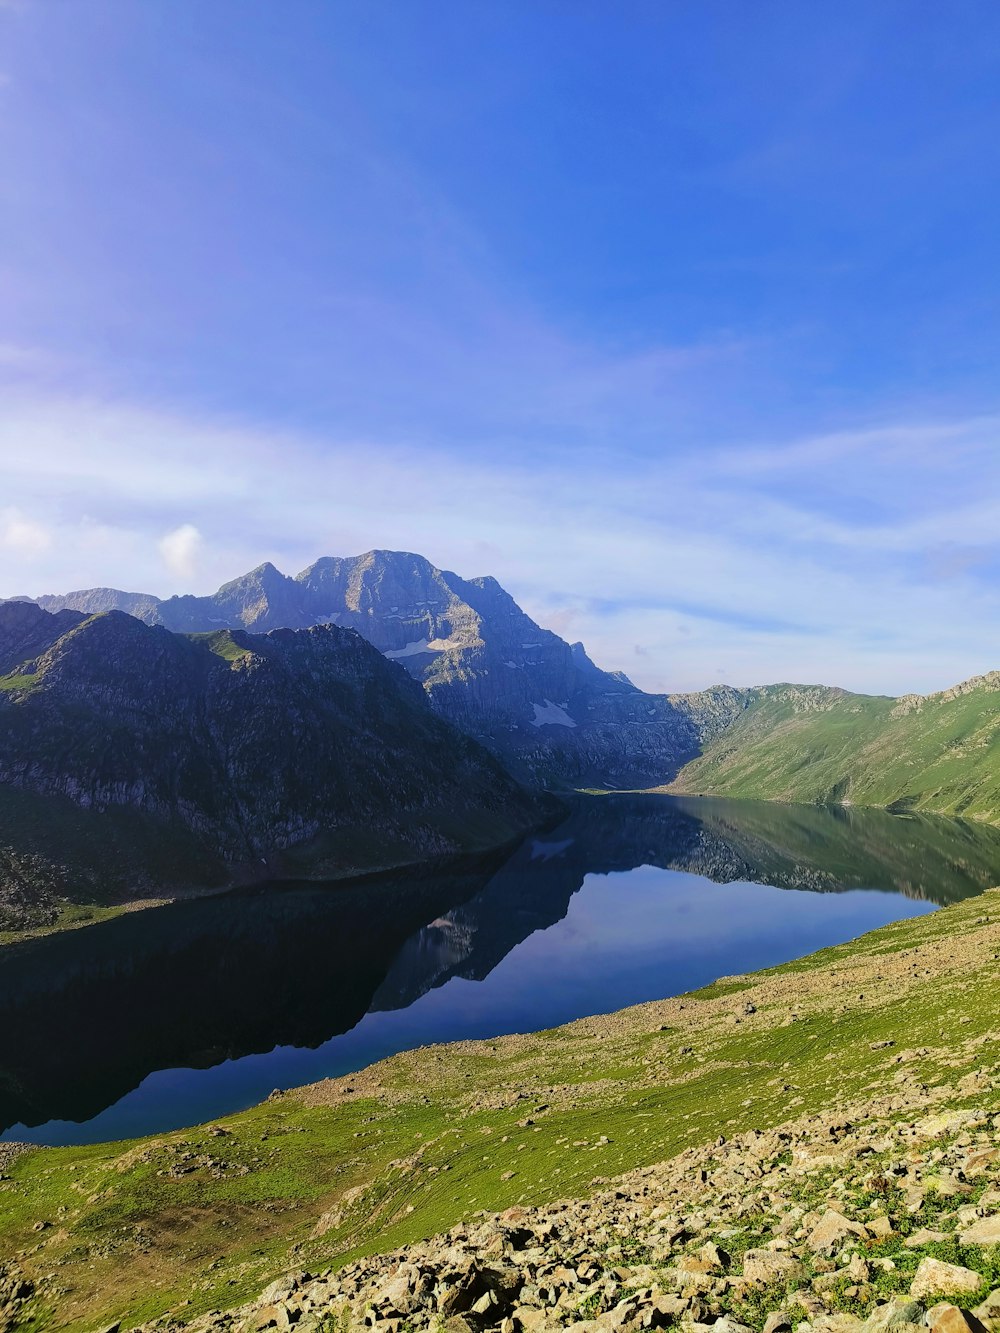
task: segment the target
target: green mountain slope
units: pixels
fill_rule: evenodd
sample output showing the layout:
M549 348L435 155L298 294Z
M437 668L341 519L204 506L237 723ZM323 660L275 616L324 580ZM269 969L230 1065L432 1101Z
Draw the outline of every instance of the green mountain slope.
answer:
M728 978L693 994L586 1019L550 1031L408 1051L355 1074L285 1093L216 1123L133 1141L30 1152L3 1163L0 1253L34 1287L19 1326L93 1332L114 1322L174 1329L201 1314L240 1305L289 1268L312 1273L437 1234L478 1212L592 1196L622 1172L646 1168L682 1153L684 1195L668 1209L701 1207L707 1186L690 1150L819 1115L823 1125L799 1163L833 1171L815 1176L798 1212L821 1211L842 1165L828 1157L844 1127L875 1115L900 1124L903 1142L886 1140L890 1162L927 1141L906 1125L947 1109L976 1107L980 1123L997 1114L1000 1041L993 970L1000 945L1000 890L764 972ZM743 1204L749 1185L726 1194L727 1228L714 1233L729 1251L762 1220ZM898 1212L909 1231L941 1220L934 1191ZM896 1236L871 1253L897 1255L891 1267L906 1284L920 1254ZM937 1180L953 1206L973 1202L964 1184ZM886 1183L879 1180L864 1201L886 1206ZM563 1262L559 1231L552 1231L552 1263ZM274 1313L234 1328L266 1328ZM669 1280L659 1270L642 1284ZM869 1155L866 1172L882 1165Z
M989 820L1000 820L1000 673L991 673L930 696L883 697L858 695L823 687L776 685L755 690L748 708L707 746L703 755L687 764L668 790L797 802L840 803L924 810Z

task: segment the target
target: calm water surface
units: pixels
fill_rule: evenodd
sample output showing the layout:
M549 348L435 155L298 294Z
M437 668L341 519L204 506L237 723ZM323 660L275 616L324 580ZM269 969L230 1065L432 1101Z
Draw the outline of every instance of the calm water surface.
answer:
M281 884L160 908L0 951L0 1125L4 1138L59 1144L115 1139L195 1123L253 1104L277 1089L352 1071L388 1054L437 1041L528 1031L688 990L723 976L777 963L979 892L1000 881L1000 830L950 820L866 811L648 796L582 800L562 826L527 840L507 859L353 885Z

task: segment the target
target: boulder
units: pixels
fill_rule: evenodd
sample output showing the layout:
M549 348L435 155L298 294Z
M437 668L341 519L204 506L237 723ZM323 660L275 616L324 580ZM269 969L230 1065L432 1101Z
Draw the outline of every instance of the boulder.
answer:
M961 1231L960 1239L963 1244L969 1245L973 1244L987 1247L1000 1244L1000 1214L981 1219Z
M983 1278L977 1273L967 1268L951 1264L926 1256L920 1263L910 1289L910 1295L915 1298L921 1298L933 1295L953 1295L970 1294L979 1290L983 1283Z
M808 1236L806 1244L813 1253L831 1255L837 1252L850 1237L867 1239L866 1229L861 1224L852 1221L830 1208L819 1220Z
M792 1316L786 1310L779 1310L771 1313L767 1318L763 1326L763 1333L790 1333L793 1328Z
M792 1256L786 1253L764 1249L750 1249L744 1254L743 1275L745 1280L766 1285L782 1282L790 1284L804 1281L806 1274L805 1266Z
M864 1323L865 1333L883 1333L890 1329L904 1329L910 1326L922 1326L925 1312L923 1306L914 1300L903 1297L897 1297L878 1307Z
M926 1321L932 1333L985 1333L984 1325L975 1315L947 1302L941 1302L928 1311Z

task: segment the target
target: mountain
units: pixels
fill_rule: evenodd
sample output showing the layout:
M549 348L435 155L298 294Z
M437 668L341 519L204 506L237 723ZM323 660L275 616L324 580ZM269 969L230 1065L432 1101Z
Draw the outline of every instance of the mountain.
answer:
M646 787L668 781L685 762L699 753L703 742L743 710L744 692L723 687L690 696L647 695L619 672L604 672L591 661L581 644L570 644L532 621L492 576L468 580L437 568L419 554L373 550L355 558L323 557L293 579L267 563L205 597L180 596L161 601L146 595L96 589L38 599L50 612L120 609L149 623L186 633L238 628L255 632L331 624L354 629L390 659L401 663L425 688L436 711L488 746L521 779L552 786Z
M75 610L63 609L54 614L43 612L33 603L23 600L0 603L0 675L7 675L18 665L45 652L65 633L85 619L84 615Z
M257 866L256 874L306 863L333 873L497 844L539 821L547 811L542 799L528 795L481 746L436 716L416 682L358 635L330 625L258 635L226 630L207 635L183 636L114 610L91 616L47 612L29 603L0 603L0 790L0 887L22 900L26 884L71 881L76 869L58 861L67 846L88 848L90 876L100 876L99 858L117 838L155 869L170 864L166 849L181 846L181 862L203 858L208 876L230 875L234 867ZM161 833L144 852L137 848L137 825ZM35 654L17 661L26 644Z
M783 801L881 806L896 810L921 810L1000 821L1000 672L994 672L927 696L909 695L898 698L862 695L821 687L778 685L747 691L747 705L729 727L707 742L704 754L687 765L668 789L675 792L718 794Z

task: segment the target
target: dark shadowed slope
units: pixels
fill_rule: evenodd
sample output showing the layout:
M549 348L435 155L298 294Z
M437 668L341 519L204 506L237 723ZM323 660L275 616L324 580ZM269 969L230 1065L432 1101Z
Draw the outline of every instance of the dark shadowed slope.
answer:
M257 636L238 631L188 638L115 612L80 619L36 657L16 664L0 681L0 829L6 830L9 879L20 884L72 878L74 869L57 865L64 846L90 847L92 873L98 873L102 841L135 819L159 829L163 845L199 849L214 870L256 866L258 874L317 868L328 874L488 845L507 840L542 817L544 806L521 789L488 752L433 713L418 685L356 634L329 626ZM20 627L21 603L0 604L0 653ZM3 818L5 802L29 818ZM126 828L121 839L132 847L136 841ZM113 817L86 823L95 811Z

